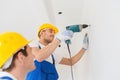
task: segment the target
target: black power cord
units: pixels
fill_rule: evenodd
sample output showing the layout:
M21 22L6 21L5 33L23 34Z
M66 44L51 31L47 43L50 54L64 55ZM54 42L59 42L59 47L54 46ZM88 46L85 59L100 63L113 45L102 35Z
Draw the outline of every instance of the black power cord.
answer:
M68 42L67 45L67 46L70 58L71 68L71 72L72 80L74 80L74 76L73 72L72 61L71 53Z

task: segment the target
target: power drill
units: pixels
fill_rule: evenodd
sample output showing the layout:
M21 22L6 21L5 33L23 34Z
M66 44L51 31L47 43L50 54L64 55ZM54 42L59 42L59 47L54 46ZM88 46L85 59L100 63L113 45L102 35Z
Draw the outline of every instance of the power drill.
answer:
M74 33L77 32L81 32L83 28L84 30L86 28L90 25L84 24L80 25L82 24L76 24L78 25L74 25L66 26L66 30L70 30L74 32ZM70 40L66 40L65 43L67 44L71 44L71 41Z

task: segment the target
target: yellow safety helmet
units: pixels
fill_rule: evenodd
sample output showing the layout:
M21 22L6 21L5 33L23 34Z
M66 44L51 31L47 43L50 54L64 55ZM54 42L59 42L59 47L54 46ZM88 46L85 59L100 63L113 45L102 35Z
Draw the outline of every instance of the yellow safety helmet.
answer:
M32 41L27 41L23 36L16 32L6 32L1 34L0 35L0 67L2 67L7 60L13 55L16 53L14 52L16 52L20 49L26 45L30 42Z
M38 30L38 36L39 38L39 34L41 31L42 30L46 28L49 28L55 31L55 34L59 31L57 27L53 25L48 23L45 23L39 27Z

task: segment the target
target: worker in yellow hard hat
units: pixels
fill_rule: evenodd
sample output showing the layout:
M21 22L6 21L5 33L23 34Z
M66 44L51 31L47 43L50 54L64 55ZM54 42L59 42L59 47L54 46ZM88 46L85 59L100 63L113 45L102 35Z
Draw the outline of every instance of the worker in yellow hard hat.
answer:
M35 65L37 65L37 62L41 62L42 61L48 57L49 57L51 53L52 53L62 40L64 40L71 39L73 34L70 32L68 31L64 31L64 34L61 34L62 37L59 37L54 40L51 44L42 49L38 49L37 47L30 47L28 44L32 41L29 41L20 34L16 32L9 32L1 33L0 36L0 68L2 68L2 72L0 72L0 80L25 80L26 76L27 73L32 70L35 69ZM70 33L72 34L66 35L69 33ZM47 55L44 55L45 54Z
M37 64L41 64L40 68L38 65L37 68L29 73L27 77L27 80L58 80L58 76L59 78L55 65L57 63L71 66L72 65L79 61L80 60L82 56L88 48L88 36L86 35L85 34L84 41L82 49L80 49L80 50L76 55L71 58L73 59L67 58L62 56L62 54L59 54L54 51L54 53L45 60ZM51 44L54 39L56 33L57 35L58 31L58 28L55 26L49 23L45 23L43 24L39 27L37 33L38 31L38 36L39 40L38 43L38 48L40 48L40 49L50 44ZM72 63L71 65L71 61L72 59ZM40 78L39 76L40 74L41 76ZM37 73L38 76L36 76ZM69 33L68 34L69 36Z

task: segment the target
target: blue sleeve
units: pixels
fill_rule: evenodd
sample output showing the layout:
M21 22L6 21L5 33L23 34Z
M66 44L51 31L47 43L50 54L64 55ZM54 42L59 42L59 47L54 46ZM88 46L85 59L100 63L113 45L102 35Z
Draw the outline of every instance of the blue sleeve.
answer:
M0 80L13 80L13 79L7 76L2 76L4 77L0 77Z

